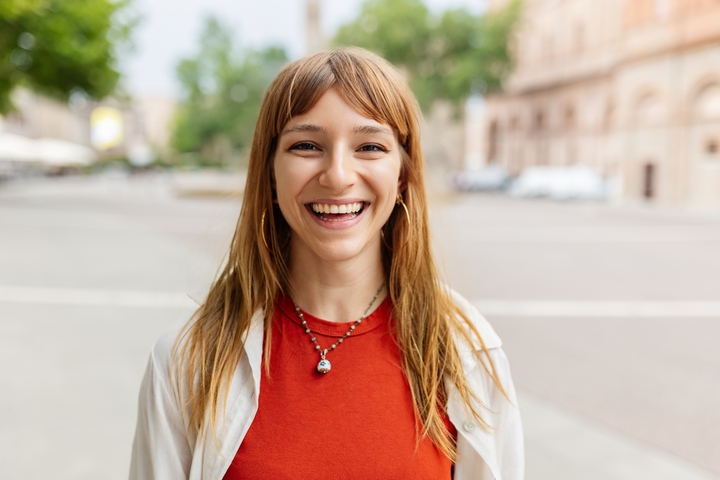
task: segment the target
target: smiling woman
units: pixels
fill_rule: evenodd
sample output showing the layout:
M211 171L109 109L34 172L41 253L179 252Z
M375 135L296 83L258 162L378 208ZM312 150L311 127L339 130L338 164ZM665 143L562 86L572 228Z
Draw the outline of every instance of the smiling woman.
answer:
M380 230L392 212L401 187L401 170L402 158L396 133L388 125L361 115L345 100L341 91L334 87L326 92L310 110L291 119L279 138L274 160L274 171L278 205L296 240L291 243L291 269L304 272L320 269L316 274L322 276L326 268L322 261L359 261L367 265L380 264ZM374 281L379 284L383 277L382 269L378 269Z
M255 479L315 478L520 479L523 475L522 433L513 385L501 342L486 320L467 302L439 281L431 254L416 102L400 75L384 60L362 49L346 49L312 55L286 66L266 92L254 136L244 201L227 262L203 304L183 330L166 333L154 347L142 386L130 478Z

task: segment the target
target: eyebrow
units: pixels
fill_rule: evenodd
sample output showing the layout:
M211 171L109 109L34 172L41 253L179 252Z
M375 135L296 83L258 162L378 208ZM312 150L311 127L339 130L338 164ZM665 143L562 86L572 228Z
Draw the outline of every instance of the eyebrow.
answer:
M295 132L314 132L327 133L327 130L323 127L317 125L311 124L299 124L285 130L280 134L283 135Z
M312 124L298 124L283 131L280 135L284 135L290 133L300 132L327 133L327 128ZM362 126L356 126L353 130L354 133L359 134L374 134L379 133L393 135L393 131L388 127L369 125L364 125Z
M358 126L353 129L354 133L365 134L370 134L381 133L391 135L393 135L393 131L390 128L386 127L370 125L364 125L362 126Z

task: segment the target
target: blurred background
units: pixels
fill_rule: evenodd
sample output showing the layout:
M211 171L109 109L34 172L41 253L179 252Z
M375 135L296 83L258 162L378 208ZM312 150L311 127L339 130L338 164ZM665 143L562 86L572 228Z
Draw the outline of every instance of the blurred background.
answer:
M263 91L285 62L333 46L358 45L380 53L404 72L424 114L423 135L435 246L447 282L476 304L501 335L512 366L526 430L527 479L720 479L720 138L720 4L715 0L269 0L260 3L234 0L3 0L0 4L0 478L119 479L127 476L139 385L152 343L163 331L187 320L221 264L239 212L249 145Z

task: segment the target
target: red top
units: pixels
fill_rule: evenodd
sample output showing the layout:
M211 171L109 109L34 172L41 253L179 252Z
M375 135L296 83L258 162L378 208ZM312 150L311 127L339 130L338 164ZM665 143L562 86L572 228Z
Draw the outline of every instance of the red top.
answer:
M270 377L263 373L257 414L224 478L232 480L333 479L397 479L451 479L451 461L437 449L427 437L423 438L416 451L416 422L410 390L401 368L401 352L391 336L389 328L392 305L387 299L354 330L352 334L326 355L332 366L326 375L316 371L320 356L297 316L291 300L286 297L278 300L273 321ZM352 323L337 323L319 319L303 312L308 325L322 348L327 348L347 332ZM445 419L452 434L457 435L451 423Z

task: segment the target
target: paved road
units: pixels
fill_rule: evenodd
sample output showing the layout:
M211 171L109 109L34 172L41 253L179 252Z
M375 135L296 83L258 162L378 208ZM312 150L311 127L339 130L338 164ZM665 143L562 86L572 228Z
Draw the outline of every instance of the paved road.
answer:
M478 195L449 198L437 203L434 212L438 249L444 259L448 276L464 295L492 308L485 312L503 339L513 367L516 383L521 389L656 448L720 474L720 351L717 347L720 326L720 215L693 215L639 207L621 208L589 203L564 204Z
M527 433L529 479L720 479L720 354L714 344L720 333L720 218L599 205L520 201L494 196L456 196L437 194L432 212L438 252L451 284L482 307L503 338L521 395ZM151 343L165 328L186 319L193 309L184 292L200 291L210 280L228 244L239 206L237 199L177 198L170 194L167 177L64 180L0 187L0 478L125 479L134 424L137 389ZM657 311L673 313L652 317Z

